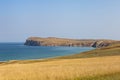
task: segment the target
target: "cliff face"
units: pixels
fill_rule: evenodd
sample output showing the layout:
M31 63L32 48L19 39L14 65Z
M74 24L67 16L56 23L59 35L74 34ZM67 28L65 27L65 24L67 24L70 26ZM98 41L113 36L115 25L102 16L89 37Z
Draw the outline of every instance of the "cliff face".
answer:
M104 47L108 46L114 42L116 41L113 40L97 40L89 39L91 40L87 39L80 39L82 40L76 39L72 39L58 38L51 37L45 38L35 37L31 37L27 39L25 43L25 45L32 46L74 46L89 47L93 47L97 48Z

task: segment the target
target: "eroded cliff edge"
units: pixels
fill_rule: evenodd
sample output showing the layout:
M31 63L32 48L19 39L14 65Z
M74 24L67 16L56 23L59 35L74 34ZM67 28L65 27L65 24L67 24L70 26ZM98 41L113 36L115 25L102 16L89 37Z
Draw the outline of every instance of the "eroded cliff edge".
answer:
M92 39L72 39L60 38L50 37L46 38L36 37L29 37L24 44L24 45L33 46L73 46L88 47L93 47L97 48L104 47L111 45L111 44L117 42L115 40L111 40L99 39L98 40Z

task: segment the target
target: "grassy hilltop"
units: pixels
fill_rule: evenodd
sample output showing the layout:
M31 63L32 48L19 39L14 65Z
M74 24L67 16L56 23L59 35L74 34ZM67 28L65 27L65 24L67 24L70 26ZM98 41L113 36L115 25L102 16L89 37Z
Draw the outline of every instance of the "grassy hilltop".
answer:
M68 56L60 57L52 59L40 60L34 60L12 61L0 64L0 80L120 80L120 44L113 44L113 45L108 47L97 49L79 54Z

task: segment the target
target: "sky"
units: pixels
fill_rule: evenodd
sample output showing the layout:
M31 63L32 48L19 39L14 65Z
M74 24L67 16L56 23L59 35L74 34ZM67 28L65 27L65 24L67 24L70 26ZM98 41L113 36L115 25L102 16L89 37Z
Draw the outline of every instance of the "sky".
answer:
M32 36L43 37L57 37L66 38L85 39L109 39L120 40L120 0L0 0L0 42L24 42L27 38Z

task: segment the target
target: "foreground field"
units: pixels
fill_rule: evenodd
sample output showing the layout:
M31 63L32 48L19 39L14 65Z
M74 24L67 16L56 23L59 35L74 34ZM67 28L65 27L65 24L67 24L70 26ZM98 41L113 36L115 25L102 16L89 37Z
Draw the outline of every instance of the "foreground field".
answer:
M28 63L16 63L18 62L7 64L0 64L0 80L120 80L120 56L107 56L105 57L90 58L76 59L59 59L48 61Z

